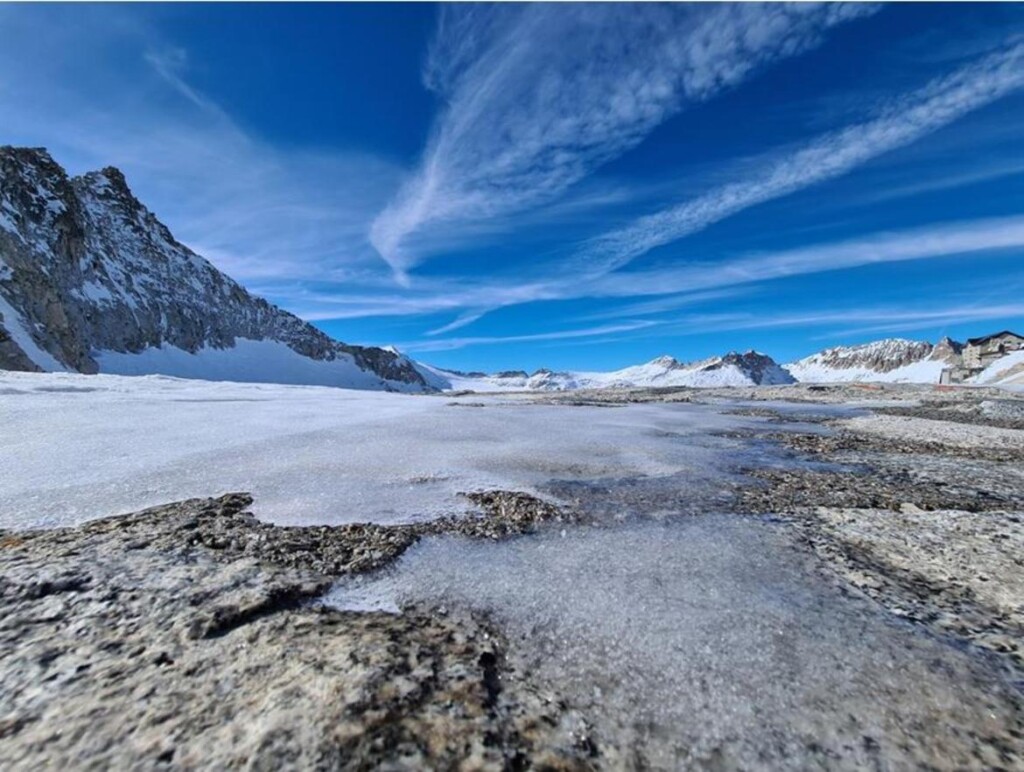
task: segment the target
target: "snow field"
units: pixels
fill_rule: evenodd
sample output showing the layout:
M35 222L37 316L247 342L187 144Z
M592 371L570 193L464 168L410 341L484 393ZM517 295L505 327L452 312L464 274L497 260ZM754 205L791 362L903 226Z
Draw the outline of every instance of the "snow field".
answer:
M99 352L95 357L101 373L132 376L163 375L179 378L293 385L315 385L354 389L384 389L418 391L419 385L400 382L385 381L373 373L362 369L347 355L330 361L315 360L299 354L284 343L270 340L237 339L234 347L226 349L204 348L194 354L167 344L138 353L126 353L109 351Z
M533 490L553 479L586 480L605 477L686 474L710 487L722 478L740 443L708 435L710 431L748 426L759 420L721 415L711 408L688 405L638 405L616 408L551 406L496 398L471 398L485 407L453 406L449 397L430 397L316 387L179 380L160 376L126 377L99 375L1 373L0 410L5 425L0 440L0 528L69 524L179 499L248 490L256 496L255 512L266 519L284 523L406 522L466 510L467 504L457 493L490 488Z

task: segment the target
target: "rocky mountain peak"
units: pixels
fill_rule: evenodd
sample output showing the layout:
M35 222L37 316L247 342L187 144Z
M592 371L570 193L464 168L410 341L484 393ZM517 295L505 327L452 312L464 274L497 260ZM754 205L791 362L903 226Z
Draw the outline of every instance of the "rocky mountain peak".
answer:
M176 240L164 224L133 195L122 172L113 166L72 178L43 149L0 147L0 309L3 346L0 367L24 369L26 359L49 370L57 366L84 373L98 372L102 355L174 350L187 354L233 350L240 340L281 346L310 361L336 364L331 373L348 372L347 381L383 388L428 389L427 384L409 360L395 351L341 344L299 318L255 296ZM297 362L298 369L310 373L309 363Z
M36 169L44 171L53 176L67 176L63 169L52 157L46 148L40 147L17 147L3 144L0 148L0 164L3 164L6 171L15 171L20 174L27 170Z
M925 359L932 353L933 345L926 341L916 341L899 338L890 338L852 346L841 346L829 348L797 363L811 363L834 369L845 369L866 368L879 373L885 373Z
M720 358L720 366L734 366L750 378L754 384L777 384L794 382L794 378L769 356L762 354L751 349L743 353L732 351Z
M102 178L108 181L112 187L129 195L131 195L125 176L119 168L114 166L107 166L96 172L90 172L83 176L87 178Z
M770 363L775 363L771 357L752 350L741 353L734 351L730 351L722 357L722 361L730 364L745 365L752 365Z
M132 212L145 208L132 192L123 173L118 167L109 166L97 171L88 172L78 177L72 178L72 183L78 186L82 191L86 191L93 197L106 202L116 202Z
M930 359L943 361L952 364L959 363L964 346L963 344L944 335L935 345L930 355Z
M146 208L136 196L130 187L124 174L118 167L108 166L100 170L88 172L78 177L72 178L72 182L91 192L93 196L108 201L117 201L132 211Z
M0 149L0 225L9 232L18 231L22 238L41 239L52 238L73 228L77 214L71 182L63 168L58 165L44 148L21 148L3 145Z
M649 364L652 365L669 369L676 368L680 366L679 360L669 355L662 355L652 360Z

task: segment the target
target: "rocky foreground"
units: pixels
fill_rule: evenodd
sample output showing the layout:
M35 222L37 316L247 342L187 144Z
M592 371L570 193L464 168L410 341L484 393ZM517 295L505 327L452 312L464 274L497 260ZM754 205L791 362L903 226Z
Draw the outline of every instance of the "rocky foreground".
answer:
M552 696L533 688L505 666L502 638L483 622L464 616L410 612L401 615L344 613L316 604L338 575L369 570L393 558L423 534L450 529L485 538L525 530L557 513L539 501L514 494L490 494L480 498L489 513L478 519L389 528L373 526L282 528L261 523L245 510L251 499L235 493L216 499L187 501L69 529L0 535L0 751L5 767L141 768L252 767L258 768L517 767L525 760L553 768L586 766L592 750L585 723Z
M0 533L0 756L7 767L139 768L252 767L353 768L600 768L645 766L643 748L620 749L593 727L587 715L525 671L505 637L489 620L451 609L408 607L401 614L342 612L318 602L337 578L384 567L423 536L451 533L487 540L513 536L559 521L569 529L586 515L513 492L473 493L480 516L401 526L280 527L261 522L246 511L251 502L245 494L182 502L67 529ZM752 481L738 490L731 507L737 517L772 514L814 560L821 577L919 631L928 640L963 651L979 681L977 710L949 706L946 725L888 717L882 743L867 734L848 747L811 748L794 765L816 758L823 766L854 767L867 758L880 767L1020 768L1024 763L1024 423L1024 401L998 392L794 387L717 394L682 390L559 397L570 404L617 404L637 400L779 399L807 402L807 414L784 414L777 405L723 405L770 419L750 437L779 445L794 458L825 463L748 470ZM877 401L870 413L843 418L813 413L814 402L848 402L861 396ZM780 430L795 417L806 423L806 431Z

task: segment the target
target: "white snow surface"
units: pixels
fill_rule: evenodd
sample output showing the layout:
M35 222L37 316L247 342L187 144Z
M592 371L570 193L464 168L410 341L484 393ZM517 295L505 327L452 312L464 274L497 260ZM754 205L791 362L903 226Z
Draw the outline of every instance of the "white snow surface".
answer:
M767 452L757 465L792 461L715 432L764 424L765 419L723 415L720 408L689 404L637 404L614 408L541 405L522 397L438 397L316 387L199 381L156 376L0 373L0 528L64 525L183 498L237 490L254 492L256 514L279 523L404 522L462 509L456 492L499 487L542 492L550 479L589 484L629 519L601 519L602 526L548 526L536 534L499 542L437 537L414 547L391 569L338 586L332 600L343 607L396 609L414 603L488 612L512 641L508 655L594 718L597 729L623 749L642 744L655 769L687 768L718 760L728 768L809 767L821 757L802 759L810 740L860 753L862 735L892 743L893 714L922 725L949 715L937 732L956 727L957 717L987 709L988 687L969 691L963 653L884 621L875 607L838 592L807 564L784 526L769 519L707 515L678 516L674 495L714 512L714 493L729 487L731 466L749 464L745 452ZM647 495L670 494L667 511ZM871 766L867 748L850 765Z
M158 348L149 348L139 353L104 351L93 354L101 373L136 376L161 375L190 379L295 385L329 386L354 389L386 389L404 391L419 391L418 385L394 381L385 381L371 371L361 369L347 354L332 360L317 360L301 355L282 342L270 340L252 340L238 338L234 347L221 349L206 347L194 353L166 344Z
M985 368L982 372L972 378L970 383L1005 386L1024 385L1024 350L1019 350L1005 355Z
M858 367L836 368L814 361L803 360L784 366L799 382L816 383L853 382L920 383L938 383L943 369L949 365L942 361L927 359L883 372L867 367Z
M0 528L68 524L185 498L234 491L252 491L258 515L281 523L407 522L468 509L458 492L497 488L533 490L552 479L587 480L606 477L687 474L689 483L717 490L727 467L737 459L738 442L708 435L710 431L747 426L756 419L720 415L715 409L689 405L632 405L624 408L564 407L479 396L467 400L317 387L186 380L162 377L0 372L0 459Z

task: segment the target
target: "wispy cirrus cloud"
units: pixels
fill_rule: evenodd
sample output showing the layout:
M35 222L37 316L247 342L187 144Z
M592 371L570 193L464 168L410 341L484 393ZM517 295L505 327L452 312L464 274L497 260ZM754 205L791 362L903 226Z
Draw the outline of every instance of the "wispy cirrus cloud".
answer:
M452 350L474 345L522 342L532 342L587 338L641 330L656 326L659 322L648 320L640 320L618 324L532 334L503 336L489 336L448 338L424 341L414 341L398 345L404 350L411 352L424 352Z
M410 316L449 312L458 314L452 323L431 331L434 337L467 326L481 317L486 310L537 302L589 299L637 298L636 302L577 317L580 321L669 314L691 305L734 299L753 293L758 283L882 264L998 253L1016 254L1024 249L1024 215L941 223L915 228L874 233L844 240L819 243L793 249L741 254L735 257L573 279L562 278L520 283L483 279L471 281L454 277L422 279L410 290L395 291L382 282L377 290L355 294L342 285L319 292L290 292L285 286L274 290L289 306L306 319L321 320L382 316Z
M691 235L741 211L841 175L885 153L911 143L988 104L1024 87L1024 43L1014 42L995 54L991 54L892 102L876 118L823 136L771 161L764 170L748 178L717 187L693 199L639 219L625 227L600 236L586 244L571 261L569 268L599 274L618 269L653 249Z
M1024 303L1010 303L988 304L975 303L954 305L937 309L933 307L880 306L836 310L832 309L795 313L758 314L746 313L702 314L690 315L678 321L676 334L703 334L709 324L720 330L747 330L792 327L810 327L858 325L844 330L830 331L828 335L815 336L815 339L830 339L834 337L896 332L981 321L1019 317L1024 317Z
M471 308L449 324L431 331L433 339L400 344L412 351L442 351L503 342L523 342L519 337L440 337L476 321L482 308L496 308L543 301L635 299L624 305L613 305L604 310L574 317L577 322L627 319L621 326L597 327L594 336L614 334L621 338L655 326L662 334L682 335L709 329L730 330L878 322L880 330L921 327L1012 317L1016 307L980 293L978 303L950 302L905 317L898 308L777 314L749 313L739 311L684 313L690 307L736 307L745 296L765 296L758 283L874 265L1004 253L1009 262L1024 252L1024 216L971 220L875 234L788 250L748 254L725 260L620 273L576 281L521 284L478 282L468 284L453 280L417 282L416 291L387 294L305 294L289 297L289 305L307 319L330 319L375 316L412 316ZM1011 296L1020 289L1003 281L998 294ZM560 333L549 340L560 340L567 337Z
M473 310L462 313L451 322L440 327L427 331L425 335L432 336L448 333L467 326L475 322L484 316L491 309L484 309L482 310Z
M579 321L590 321L628 317L642 317L663 314L680 310L690 306L726 300L731 300L752 294L756 291L752 285L732 286L702 291L671 294L651 300L630 303L579 317Z
M160 46L146 51L144 59L162 79L174 89L197 107L222 120L230 120L221 108L190 85L185 78L184 74L188 63L188 55L185 49L174 46Z
M439 223L451 224L493 217L553 199L597 167L638 144L656 126L689 103L699 102L739 83L770 62L797 54L819 44L824 32L835 25L874 12L876 7L864 4L726 4L703 6L664 4L621 5L615 4L445 6L423 77L447 105L431 133L419 168L373 223L369 239L400 278L425 257L409 243L423 230Z
M580 345L596 345L608 341L611 334L618 341L649 335L653 327L663 336L705 335L711 330L722 331L833 327L828 335L815 336L811 339L830 339L860 335L892 333L982 321L1024 318L1024 303L973 303L953 305L938 309L933 307L882 306L848 309L822 309L797 313L758 314L747 312L695 313L664 320L634 320L618 324L526 335L463 337L413 342L401 344L403 349L412 352L433 352L460 349L474 346L512 343L574 340Z
M1024 215L1002 218L988 218L935 225L895 232L885 232L843 241L751 255L714 262L604 275L582 284L595 294L663 294L669 291L703 290L886 263L931 259L992 251L1024 248Z
M389 161L361 152L323 151L274 145L242 127L222 107L189 82L189 56L184 48L167 42L146 10L88 6L0 7L0 21L6 40L0 51L0 113L3 117L3 142L45 147L73 174L114 164L123 170L133 191L169 225L177 237L249 286L274 280L298 282L332 277L343 281L375 272L392 283L366 239L366 228L400 180L398 167Z

